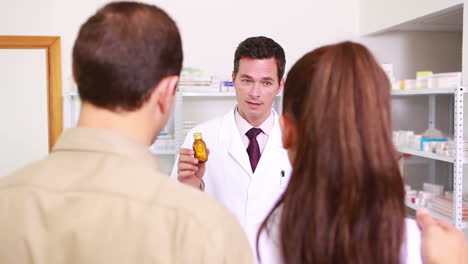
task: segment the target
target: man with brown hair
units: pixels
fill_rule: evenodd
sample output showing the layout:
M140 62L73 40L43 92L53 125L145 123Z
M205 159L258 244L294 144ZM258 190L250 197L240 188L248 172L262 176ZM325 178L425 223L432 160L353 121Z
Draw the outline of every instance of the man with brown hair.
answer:
M67 130L61 137L48 157L20 169L0 181L0 263L181 263L251 263L253 259L247 240L235 217L209 196L192 188L174 182L161 172L157 161L148 148L165 125L173 106L175 90L182 64L182 47L178 28L172 19L162 10L154 6L132 2L109 3L87 20L81 28L73 50L73 70L83 104L78 127Z

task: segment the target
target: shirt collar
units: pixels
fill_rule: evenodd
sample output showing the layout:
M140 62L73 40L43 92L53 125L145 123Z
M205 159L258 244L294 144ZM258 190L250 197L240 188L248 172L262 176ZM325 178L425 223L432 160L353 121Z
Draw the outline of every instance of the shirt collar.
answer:
M100 152L108 153L127 157L143 163L155 169L159 169L159 165L157 160L148 147L132 139L121 134L116 131L104 129L87 127L77 127L75 128L71 128L64 131L55 145L52 152L69 151L77 151Z
M237 106L234 112L236 124L241 135L242 136L250 130L253 126L246 121L240 114L238 111ZM270 135L274 126L275 119L274 118L273 110L271 110L270 114L266 120L259 126L258 126L262 131L262 132L268 136Z

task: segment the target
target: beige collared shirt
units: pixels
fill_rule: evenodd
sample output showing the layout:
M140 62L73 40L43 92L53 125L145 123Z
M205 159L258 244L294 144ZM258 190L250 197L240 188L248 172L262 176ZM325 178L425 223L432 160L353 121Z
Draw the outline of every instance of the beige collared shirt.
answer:
M275 120L273 113L273 109L269 116L259 127L263 132L257 135L257 141L259 145L260 151L262 154L265 147L272 129L273 129ZM250 142L246 134L253 126L246 121L239 113L237 107L235 111L235 120L240 134L246 150Z
M74 128L65 132L49 156L15 172L11 175L0 179L0 263L16 264L33 263L39 264L108 263L252 263L253 259L246 237L235 217L217 202L206 194L171 180L160 172L157 162L147 147L115 132L91 128Z

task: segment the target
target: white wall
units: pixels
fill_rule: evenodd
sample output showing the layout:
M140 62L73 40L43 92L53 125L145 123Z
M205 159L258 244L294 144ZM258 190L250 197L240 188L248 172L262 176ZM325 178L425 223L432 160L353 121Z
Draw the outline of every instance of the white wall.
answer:
M354 24L353 1L345 0L311 1L297 1L259 0L255 1L245 0L216 1L202 0L200 1L164 1L163 4L176 19L181 28L183 38L186 44L185 48L187 65L206 65L207 69L218 74L230 73L232 69L232 63L234 51L239 42L250 36L265 35L273 38L283 46L286 52L288 68L301 56L306 52L323 44L352 37L354 33Z
M30 0L17 0L13 1L1 0L0 17L0 35L57 35L58 33L53 22L54 10L53 0L36 1Z
M184 45L185 57L184 66L198 67L221 77L230 76L234 51L239 42L247 37L257 35L265 35L271 37L281 44L286 50L288 68L301 56L306 52L321 45L353 37L355 28L354 1L344 0L313 1L305 0L282 1L276 0L259 0L255 1L245 0L225 0L221 1L211 0L188 1L176 0L154 0L145 2L157 4L165 9L177 22L181 31ZM71 49L80 25L99 7L109 1L101 0L44 0L38 1L26 0L2 1L2 7L0 11L0 35L58 35L62 37L62 51L64 90L69 89L71 81Z
M20 49L0 49L0 85L2 93L0 97L0 119L3 123L0 127L0 177L4 176L16 169L23 166L28 163L43 157L48 153L49 146L47 96L47 76L46 53L43 49L28 50Z

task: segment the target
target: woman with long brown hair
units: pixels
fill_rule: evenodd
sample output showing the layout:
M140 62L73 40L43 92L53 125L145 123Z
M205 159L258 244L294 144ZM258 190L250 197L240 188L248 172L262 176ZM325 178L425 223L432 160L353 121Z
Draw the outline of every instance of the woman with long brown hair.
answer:
M397 153L392 142L389 80L372 55L364 46L349 41L317 49L305 55L294 65L288 74L284 90L283 115L280 120L283 133L283 146L287 148L293 169L289 185L261 226L257 238L257 246L264 231L277 242L283 263L292 264L321 263L375 263L384 264L407 263L420 263L420 234L414 221L405 218L404 187L398 164Z

